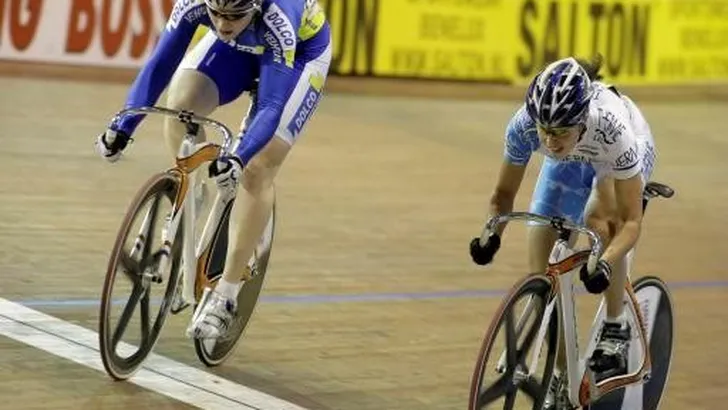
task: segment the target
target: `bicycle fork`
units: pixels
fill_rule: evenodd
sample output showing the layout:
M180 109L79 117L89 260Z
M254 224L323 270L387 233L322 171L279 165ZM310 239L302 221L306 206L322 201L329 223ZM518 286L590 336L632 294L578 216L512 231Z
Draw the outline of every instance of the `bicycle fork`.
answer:
M128 256L133 259L137 253L142 251L146 245L148 238L146 237L145 232L148 232L151 222L152 216L151 208L146 214L144 218L141 226L138 233L133 246Z
M150 227L154 218L156 215L159 203L155 202L146 213L134 242L133 246L129 253L129 258L133 260L140 252L139 263L145 263L142 259L144 256L144 250L148 243L151 243L154 232L150 232ZM139 273L145 287L149 285L150 282L157 283L162 283L163 280L159 269L150 271L147 266L143 271ZM164 257L164 252L161 256Z

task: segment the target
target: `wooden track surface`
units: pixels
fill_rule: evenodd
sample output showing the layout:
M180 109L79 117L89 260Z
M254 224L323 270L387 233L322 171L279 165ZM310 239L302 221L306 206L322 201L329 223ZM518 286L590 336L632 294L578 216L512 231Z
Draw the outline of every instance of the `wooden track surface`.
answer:
M483 270L469 263L467 241L480 230L485 208L502 155L502 131L517 102L434 100L329 94L278 177L278 230L264 298L236 355L214 373L312 409L465 409L470 377L482 335L501 297L498 292L508 288L525 269L523 228L510 228L495 266ZM119 224L133 193L150 174L169 165L157 118L145 122L123 161L110 166L94 155L92 142L124 100L126 85L0 77L0 119L3 147L0 151L0 269L3 275L0 296L95 330L98 310L95 304L62 305L58 300L98 301L109 250ZM643 103L645 115L651 122L660 153L654 179L671 184L678 192L673 200L653 202L647 216L636 262L637 274L658 274L675 286L677 334L673 371L663 409L720 409L728 399L726 354L728 274L722 259L727 242L725 205L728 201L728 140L724 134L728 105L719 102ZM105 375L0 336L0 398L1 409L188 408L181 403L127 383L112 383ZM171 318L155 351L199 368L191 342L182 335L188 315ZM244 99L216 112L214 116L235 127L248 103ZM516 206L526 208L538 168L531 168Z

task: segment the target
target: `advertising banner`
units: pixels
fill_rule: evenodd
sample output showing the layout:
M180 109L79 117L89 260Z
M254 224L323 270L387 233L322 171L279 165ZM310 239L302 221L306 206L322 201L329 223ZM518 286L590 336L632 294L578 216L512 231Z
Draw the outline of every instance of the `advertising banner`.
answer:
M728 81L728 0L319 0L331 25L333 40L332 75L451 80L524 84L550 61L570 55L588 58L599 52L603 57L603 76L618 84L641 85L684 84ZM0 0L0 60L8 60L128 68L139 68L153 49L176 0ZM201 27L197 38L208 29Z

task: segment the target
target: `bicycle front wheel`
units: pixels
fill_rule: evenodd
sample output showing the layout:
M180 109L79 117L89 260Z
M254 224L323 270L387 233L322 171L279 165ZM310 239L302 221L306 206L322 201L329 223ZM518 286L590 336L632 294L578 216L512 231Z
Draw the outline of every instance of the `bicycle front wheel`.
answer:
M169 254L162 243L161 232L167 218L171 214L180 185L178 177L171 173L165 172L153 176L139 191L130 206L118 232L116 241L110 256L101 296L99 323L99 348L104 368L113 379L122 380L129 378L137 371L152 350L158 339L170 308L178 277L182 246L182 229L178 230ZM160 272L160 262L164 257L168 257L167 272ZM157 314L151 312L157 306Z
M501 408L507 410L527 408L541 410L553 372L558 344L558 320L557 309L553 295L553 284L547 276L540 274L534 274L526 277L516 284L503 300L486 333L478 356L471 383L469 410L492 409ZM544 352L546 360L533 369L533 357L543 356Z

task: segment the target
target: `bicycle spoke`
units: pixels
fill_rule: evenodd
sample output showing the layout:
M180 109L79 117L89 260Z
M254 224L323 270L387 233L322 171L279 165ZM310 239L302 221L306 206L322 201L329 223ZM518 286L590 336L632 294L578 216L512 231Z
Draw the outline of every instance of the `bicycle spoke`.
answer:
M541 324L540 321L534 321L527 333L520 348L517 352L517 362L527 369L525 361L528 355L529 351L532 346L537 334ZM534 317L542 317L544 309L538 308L538 314Z
M502 397L508 393L508 389L511 384L511 377L507 374L501 376L499 380L494 383L494 384L484 391L479 394L478 399L478 407L480 408L484 407L489 404Z
M544 392L544 388L542 386L533 376L529 376L519 387L524 393L531 397L534 402L536 402L542 398Z
M516 389L512 389L506 393L506 398L504 406L504 410L513 410L515 403L516 395L517 391Z
M147 287L145 292L143 296L140 301L141 329L141 340L140 345L145 345L147 341L150 329L150 287Z
M513 309L508 309L506 313L505 329L506 333L506 357L507 369L506 374L512 374L517 366L517 338L515 328L515 322L513 316Z
M129 323L135 308L144 292L144 288L139 284L134 286L132 292L119 320L118 326L116 328L112 337L112 347L116 346Z

